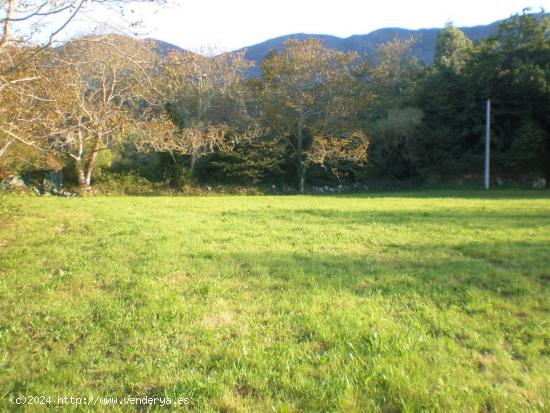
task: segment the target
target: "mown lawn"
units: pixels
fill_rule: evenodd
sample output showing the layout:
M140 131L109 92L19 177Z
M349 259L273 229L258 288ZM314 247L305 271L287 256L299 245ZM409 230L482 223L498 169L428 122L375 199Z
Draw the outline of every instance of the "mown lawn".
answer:
M73 396L88 397L189 397L191 403L181 408L154 406L149 410L285 412L550 411L550 192L502 191L488 194L481 192L420 192L348 196L101 197L71 199L0 196L0 411L16 409L8 399L15 395ZM95 411L133 411L145 406L96 406ZM16 410L47 411L47 406L26 406ZM63 408L76 411L91 409L72 405Z

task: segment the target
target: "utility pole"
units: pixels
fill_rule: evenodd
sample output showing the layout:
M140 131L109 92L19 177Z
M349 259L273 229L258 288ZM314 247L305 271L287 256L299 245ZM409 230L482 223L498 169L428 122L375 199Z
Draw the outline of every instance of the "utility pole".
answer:
M486 104L486 114L485 137L485 160L484 183L484 187L487 191L490 186L490 139L491 117L491 99L487 99Z

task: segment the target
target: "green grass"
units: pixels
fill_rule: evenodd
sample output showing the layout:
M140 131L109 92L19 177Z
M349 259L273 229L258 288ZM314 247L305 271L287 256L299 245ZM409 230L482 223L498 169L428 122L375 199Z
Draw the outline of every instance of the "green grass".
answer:
M189 397L192 403L182 410L280 412L541 411L550 411L550 192L502 191L488 194L475 192L426 192L356 196L160 197L98 197L73 199L0 196L0 410L16 410L8 398L14 395L61 395L87 397ZM94 411L138 411L138 406L96 406ZM48 410L43 406L26 406L27 411ZM156 406L151 411L171 411L175 408ZM88 408L69 406L79 412Z

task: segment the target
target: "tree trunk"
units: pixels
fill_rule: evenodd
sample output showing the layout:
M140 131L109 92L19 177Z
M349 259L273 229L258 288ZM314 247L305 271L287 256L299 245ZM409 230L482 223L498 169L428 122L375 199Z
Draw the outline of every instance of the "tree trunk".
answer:
M297 126L296 141L296 152L298 164L299 191L302 195L304 193L305 181L305 177L307 169L307 166L304 159L303 140L303 118L301 117Z
M95 140L91 151L88 160L86 167L85 184L86 188L90 189L91 185L91 179L95 166L99 150L101 139L101 135L98 135Z
M86 168L84 169L82 165L82 161L76 163L76 167L78 175L78 184L81 191L89 191L92 186L92 174L93 174L97 158L99 151L99 146L101 143L101 135L98 135L95 140L87 162L86 163Z
M191 176L193 176L197 159L196 155L193 151L191 154L190 167Z
M75 166L76 171L78 180L78 184L81 191L87 189L86 179L83 167L81 161L76 161Z
M302 195L304 192L305 182L305 178L306 170L307 170L306 166L302 161L301 164L299 168L299 191Z

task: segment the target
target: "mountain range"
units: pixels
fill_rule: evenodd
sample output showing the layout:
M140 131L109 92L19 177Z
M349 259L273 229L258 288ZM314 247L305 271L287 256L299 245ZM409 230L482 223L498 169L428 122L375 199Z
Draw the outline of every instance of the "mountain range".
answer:
M286 41L291 39L302 40L309 38L319 38L326 47L347 52L356 52L360 55L372 55L380 45L396 38L405 39L412 37L416 40L410 51L410 55L415 57L420 61L428 65L432 63L434 58L437 35L442 29L438 28L413 30L398 28L384 28L362 35L355 35L345 38L328 35L299 33L279 37L244 48L246 52L246 58L259 63L273 49L280 50ZM475 41L481 40L496 33L499 21L489 25L460 28L470 40Z
M372 56L380 45L396 38L405 39L413 37L415 42L409 53L411 57L416 57L418 61L430 66L434 59L437 36L442 29L438 28L412 30L400 28L384 28L361 35L355 35L345 38L336 37L331 35L298 33L282 36L240 49L245 51L245 57L249 60L256 62L256 67L251 74L259 74L259 64L271 50L281 50L285 42L290 39L303 40L309 38L319 38L326 47L348 52L356 52L361 56ZM471 41L478 41L497 33L498 25L503 21L497 21L491 24L472 27L464 27L460 28ZM184 50L177 46L157 40L159 51L163 54L167 54L171 49Z

